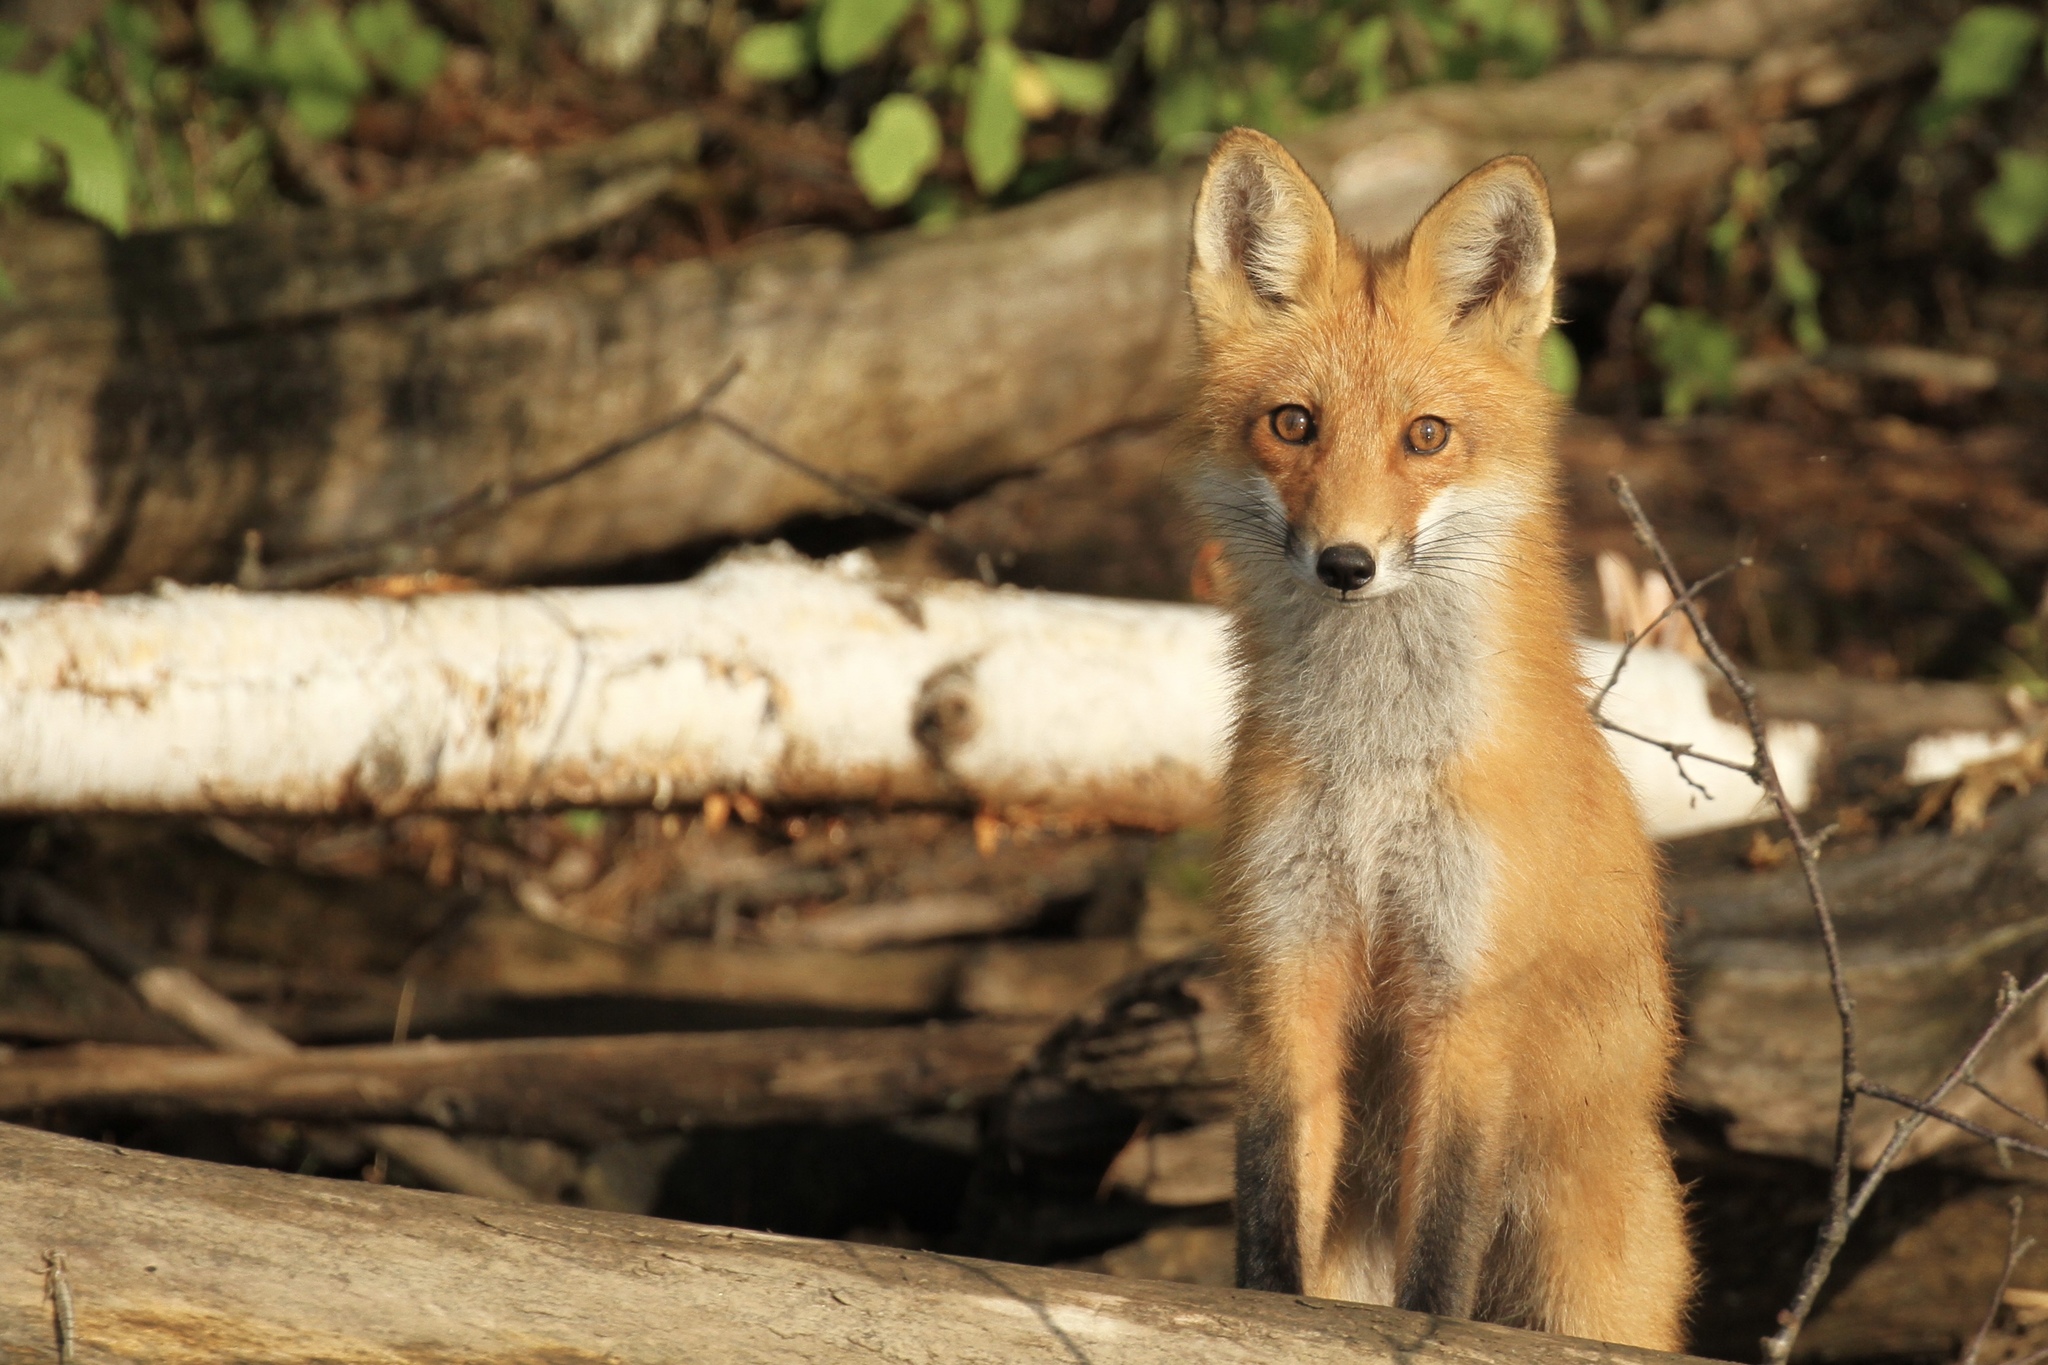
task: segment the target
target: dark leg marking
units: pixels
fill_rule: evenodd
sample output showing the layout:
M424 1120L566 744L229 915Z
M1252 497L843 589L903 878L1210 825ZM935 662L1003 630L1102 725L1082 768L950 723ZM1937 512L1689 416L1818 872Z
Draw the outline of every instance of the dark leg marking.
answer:
M1479 1276L1485 1254L1494 1241L1499 1210L1496 1201L1482 1196L1498 1185L1497 1173L1478 1170L1479 1142L1470 1127L1452 1118L1423 1170L1416 1230L1400 1280L1399 1308L1467 1319L1473 1315L1478 1300Z
M1239 1116L1236 1147L1237 1237L1237 1280L1239 1287L1300 1294L1302 1273L1298 1241L1297 1204L1289 1118L1279 1106L1247 1099Z

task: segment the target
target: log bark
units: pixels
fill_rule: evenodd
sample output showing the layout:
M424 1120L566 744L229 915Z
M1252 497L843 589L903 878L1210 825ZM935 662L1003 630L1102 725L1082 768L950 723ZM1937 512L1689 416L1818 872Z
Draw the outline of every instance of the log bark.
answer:
M775 802L914 801L1028 809L1165 830L1206 818L1223 756L1230 691L1220 616L1210 608L1105 601L941 583L909 588L878 579L859 555L819 565L784 551L752 551L676 587L386 598L177 591L152 597L0 600L0 810L321 813L690 802L732 790ZM1700 672L1677 655L1638 650L1605 708L1614 721L1733 760L1747 757L1741 730L1712 716ZM1614 751L1659 836L1751 820L1760 798L1742 774L1693 762L1684 778L1665 752L1615 734ZM1772 742L1794 800L1804 804L1817 751L1810 727L1777 729ZM1585 645L1588 677L1612 672L1614 646Z
M51 1308L39 1300L44 1252L64 1255L81 1361L190 1365L227 1359L331 1365L392 1361L653 1365L682 1360L812 1365L857 1358L888 1363L1178 1365L1185 1361L1416 1365L1650 1365L1684 1358L1400 1312L1257 1293L1111 1280L1100 1276L571 1210L496 1206L453 1197L205 1165L0 1127L0 1259L17 1271L0 1278L0 1357L54 1360Z
M684 408L735 359L745 366L719 407L829 473L887 490L940 494L1039 464L1079 440L1172 414L1187 344L1182 286L1191 172L1097 181L934 237L909 231L859 243L821 231L639 273L603 267L425 297L405 308L341 308L461 270L364 267L358 237L308 216L243 228L229 252L218 230L106 240L73 231L0 244L31 294L0 328L0 473L12 495L0 512L0 586L134 588L163 575L189 581L232 575L252 531L272 562L388 537L420 512L548 473ZM1872 0L1719 0L1669 11L1636 32L1631 50L1508 86L1432 87L1320 127L1297 144L1349 228L1371 238L1397 234L1456 175L1500 151L1532 152L1552 179L1565 270L1630 270L1719 187L1755 123L1798 117L1914 67L1939 42L1939 27L1915 15L1871 33ZM441 567L506 581L590 568L708 538L753 535L798 513L849 509L841 493L769 459L725 429L697 423L539 496L478 512L432 549ZM340 285L315 261L267 277L263 265L326 240ZM475 252L464 269L485 269L504 253Z
M976 1021L902 1028L796 1029L324 1048L279 1055L215 1055L183 1049L90 1045L24 1052L0 1064L0 1113L23 1115L47 1108L191 1113L325 1123L428 1124L454 1132L547 1138L591 1146L618 1138L700 1126L796 1122L839 1123L961 1108L999 1094L1031 1057L1051 1025L1043 1020Z

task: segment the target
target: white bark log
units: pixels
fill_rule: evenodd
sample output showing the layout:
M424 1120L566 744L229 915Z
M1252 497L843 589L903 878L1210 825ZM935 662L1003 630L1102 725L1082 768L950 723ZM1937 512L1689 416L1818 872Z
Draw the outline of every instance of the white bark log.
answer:
M119 598L0 599L0 809L316 813L685 802L728 790L776 801L939 801L1047 811L1167 829L1206 817L1220 770L1230 699L1220 618L1214 610L941 584L912 589L878 580L858 555L820 566L785 552L747 553L679 586L386 598L241 594L224 588ZM1622 724L1732 758L1745 757L1740 732L1709 714L1699 673L1683 659L1639 650L1608 708ZM1751 818L1756 795L1741 776L1695 762L1687 768L1715 797L1699 801L1662 752L1622 739L1616 745L1655 832L1667 835ZM1801 726L1775 744L1801 797L1818 739ZM1589 667L1605 677L1609 647L1589 646Z

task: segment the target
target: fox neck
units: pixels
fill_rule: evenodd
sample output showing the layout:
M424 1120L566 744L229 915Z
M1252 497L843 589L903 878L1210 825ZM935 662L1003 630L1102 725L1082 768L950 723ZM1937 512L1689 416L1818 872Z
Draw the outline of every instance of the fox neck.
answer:
M1235 618L1239 656L1244 661L1242 709L1258 716L1330 788L1403 780L1426 780L1469 744L1483 720L1480 698L1480 661L1495 613L1489 585L1469 578L1411 583L1385 597L1348 605L1320 597L1292 580L1252 584Z

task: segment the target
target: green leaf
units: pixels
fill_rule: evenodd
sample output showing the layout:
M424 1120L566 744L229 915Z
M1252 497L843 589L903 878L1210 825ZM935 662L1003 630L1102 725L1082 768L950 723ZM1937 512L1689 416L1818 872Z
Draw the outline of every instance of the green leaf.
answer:
M1393 22L1383 14L1368 19L1344 39L1338 50L1338 61L1358 75L1358 102L1366 107L1383 101L1389 92L1388 60L1394 35Z
M303 93L330 110L336 102L352 107L354 101L368 90L372 77L335 12L323 5L306 7L279 20L273 31L266 62L271 73L288 88L288 100L297 114ZM316 137L332 136L346 126L345 116L337 127L331 112L317 115L322 132L302 114L300 122Z
M848 152L853 175L871 203L880 208L892 208L909 201L928 171L937 163L943 145L939 122L928 104L918 96L898 93L885 98L874 107L866 127L853 139Z
M734 50L734 61L740 71L753 80L767 82L788 80L802 73L810 63L803 28L799 23L757 24L742 35Z
M931 47L941 54L951 54L967 38L971 23L971 13L965 0L926 0L926 34Z
M605 812L594 809L572 809L563 812L560 818L561 824L577 837L587 839L599 836L604 832L606 821Z
M915 0L823 0L817 31L818 50L821 63L828 71L840 72L866 61L878 54L895 34L914 6Z
M1013 92L1020 59L1016 49L1006 41L993 40L984 42L969 94L963 147L976 188L990 196L1009 184L1021 167L1026 120Z
M995 40L1009 39L1022 16L1023 0L973 0L981 33L986 39Z
M1774 284L1778 291L1792 306L1793 339L1803 353L1814 356L1826 347L1826 338L1817 307L1821 289L1821 280L1807 262L1789 233L1780 233L1772 245L1772 265Z
M1180 51L1182 31L1182 17L1178 6L1170 0L1156 0L1147 12L1142 41L1143 53L1147 69L1156 75L1165 73L1172 67Z
M0 72L0 146L28 142L50 146L62 156L68 175L65 199L71 208L119 233L128 226L129 182L127 160L104 114L50 82L19 73ZM11 156L18 164L23 156L17 149Z
M1105 63L1079 60L1047 54L1032 54L1031 61L1052 89L1061 107L1075 113L1098 114L1110 107L1115 95L1115 83L1111 68Z
M1664 404L1666 415L1678 419L1687 418L1704 398L1725 399L1733 394L1735 368L1741 351L1736 337L1729 329L1700 311L1653 304L1643 310L1643 327L1652 340L1652 355L1665 375Z
M1576 351L1562 332L1554 328L1545 333L1540 344L1538 362L1539 375L1547 387L1568 399L1576 397L1580 385L1581 369Z
M1581 26L1596 46L1604 47L1612 43L1616 37L1617 29L1612 9L1606 0L1577 0L1576 9Z
M1985 5L1969 9L1957 22L1940 53L1940 72L1935 92L1940 99L1957 103L2004 96L2016 88L2040 27L2040 18L2025 9L2004 5Z
M1177 154L1211 129L1216 110L1217 92L1214 80L1204 72L1188 72L1167 85L1154 96L1152 114L1153 132L1165 154Z
M54 180L58 172L58 165L39 138L23 133L0 133L0 192L11 186L34 186Z
M198 25L216 62L236 74L254 77L262 72L261 37L253 11L245 0L204 0L198 11Z
M316 140L329 140L345 133L353 121L355 102L353 97L310 86L296 86L287 90L286 106L306 134Z
M1996 251L2008 257L2018 257L2034 246L2048 226L2048 156L2009 148L1998 153L1998 179L1978 195L1973 205L1977 220Z
M408 0L367 0L349 13L348 32L376 70L400 90L413 95L425 89L439 75L447 54L447 43L439 32L421 22Z

